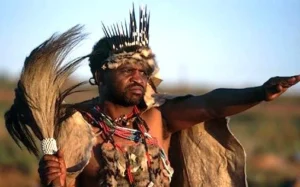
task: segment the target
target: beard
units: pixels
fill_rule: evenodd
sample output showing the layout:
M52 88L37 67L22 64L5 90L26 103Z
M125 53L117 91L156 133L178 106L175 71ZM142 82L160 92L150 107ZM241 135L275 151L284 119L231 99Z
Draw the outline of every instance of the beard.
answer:
M141 85L137 83L133 83L125 87L124 89L120 88L120 86L114 83L110 83L112 84L107 85L107 95L110 100L115 103L124 106L132 106L140 104L140 103L143 99L145 94L145 88ZM139 87L142 91L142 93L140 94L133 93L130 89L134 87Z

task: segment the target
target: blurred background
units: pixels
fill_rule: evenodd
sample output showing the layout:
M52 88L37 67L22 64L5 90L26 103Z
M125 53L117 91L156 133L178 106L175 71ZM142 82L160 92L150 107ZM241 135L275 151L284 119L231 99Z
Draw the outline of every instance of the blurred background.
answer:
M84 31L90 35L83 41L69 57L71 59L89 53L96 41L103 37L101 22L107 25L123 22L129 19L128 13L133 1L137 9L139 5L147 5L151 12L150 31L150 44L156 55L164 81L159 91L174 94L185 94L190 93L201 94L220 87L240 88L260 85L273 76L288 76L300 74L300 1L294 0L283 1L279 0L230 0L226 1L218 0L205 1L161 0L142 1L122 0L117 1L89 0L84 1L74 0L46 0L42 1L34 0L23 1L19 0L0 1L0 48L1 52L0 71L0 187L30 186L38 186L37 164L38 160L24 150L18 148L6 131L3 118L4 112L8 110L14 99L14 89L25 58L33 49L56 32L63 32L77 24L85 25ZM247 154L247 169L249 186L296 186L300 179L300 85L296 85L280 98L270 103L263 103L241 114L231 117L231 129L244 146ZM89 71L88 61L84 61L68 84L88 79L92 76ZM71 96L68 101L73 102L81 101L97 95L96 89L87 86L91 91Z

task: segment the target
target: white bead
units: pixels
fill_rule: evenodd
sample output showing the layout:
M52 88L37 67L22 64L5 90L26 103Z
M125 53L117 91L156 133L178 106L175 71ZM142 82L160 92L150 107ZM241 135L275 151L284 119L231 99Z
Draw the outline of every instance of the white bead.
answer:
M41 143L42 151L43 154L47 154L52 155L56 153L58 149L57 148L56 140L53 138L47 138L43 139Z
M147 186L148 187L153 187L154 185L155 184L151 181Z

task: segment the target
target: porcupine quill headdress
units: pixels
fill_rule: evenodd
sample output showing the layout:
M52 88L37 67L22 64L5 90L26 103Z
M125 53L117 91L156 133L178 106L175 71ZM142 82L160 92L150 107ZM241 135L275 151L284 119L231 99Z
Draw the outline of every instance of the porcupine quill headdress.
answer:
M56 133L59 128L58 124L63 117L61 115L63 107L62 103L64 98L68 95L72 93L74 89L84 83L80 83L62 92L61 91L62 86L70 75L75 70L78 65L85 57L81 57L63 65L62 64L69 53L79 42L85 38L85 35L81 34L82 26L76 26L60 35L54 35L49 39L33 50L30 55L26 58L17 87L15 90L15 99L13 104L9 111L6 112L5 117L6 128L19 147L21 142L30 151L37 156L39 151L36 145L34 137L32 133L42 142L42 150L44 154L54 154L57 150L55 139Z
M147 10L147 7L139 9L139 18L137 22L136 18L134 4L131 12L130 10L130 17L129 24L126 23L126 21L122 24L115 24L109 27L103 24L103 31L110 47L110 53L107 59L101 62L99 62L102 70L111 69L116 69L121 65L125 63L137 63L141 64L147 68L147 72L149 76L149 80L147 86L146 92L144 97L144 101L148 109L149 108L155 105L156 101L153 96L156 92L156 88L162 81L159 74L159 69L156 61L155 56L152 52L149 46L149 32L150 14Z
M108 38L110 38L109 43L114 51L118 51L126 48L127 47L139 46L148 48L149 46L149 27L150 15L147 11L147 7L144 8L140 7L139 18L139 28L138 28L135 15L134 4L133 7L132 12L130 12L130 19L129 28L128 28L125 20L125 25L121 24L113 24L110 28L105 26L102 22L104 34Z
M111 53L102 66L102 70L109 69L114 69L118 67L124 63L145 63L150 67L152 76L158 72L158 67L155 60L155 56L152 52L149 46L149 30L150 14L147 10L147 7L144 8L140 7L139 12L139 17L138 24L135 15L134 4L133 8L130 12L130 21L127 27L126 20L124 24L114 24L110 27L105 26L102 22L103 27L103 31L106 37L111 49Z

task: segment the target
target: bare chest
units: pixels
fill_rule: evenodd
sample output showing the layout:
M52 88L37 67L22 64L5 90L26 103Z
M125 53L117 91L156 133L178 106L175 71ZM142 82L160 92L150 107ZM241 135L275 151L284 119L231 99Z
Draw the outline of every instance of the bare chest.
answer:
M103 136L97 136L97 140L92 151L92 156L89 163L81 175L81 181L86 185L101 186L110 185L114 186L118 184L124 186L130 185L130 178L134 178L132 181L140 186L146 186L152 181L157 184L168 184L169 180L168 173L172 172L171 169L166 163L168 155L167 154L170 138L166 138L165 129L163 126L161 115L154 115L150 116L146 115L142 117L146 122L149 128L148 135L153 138L148 141L146 146L141 142L136 142L117 136L112 137L114 142L108 142L101 137ZM94 132L99 133L100 129L94 126ZM151 161L151 166L148 165ZM149 178L149 172L151 177ZM133 127L130 126L126 128Z

